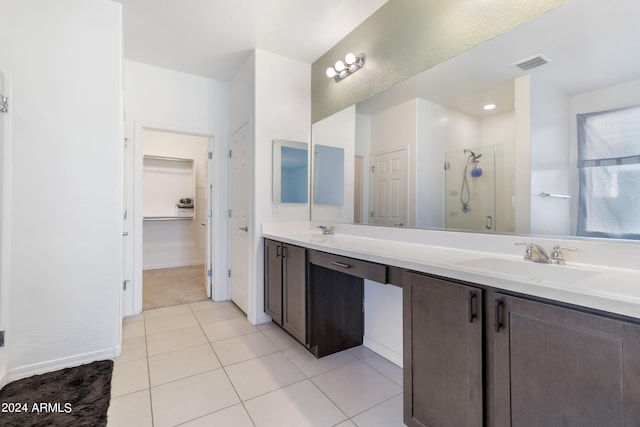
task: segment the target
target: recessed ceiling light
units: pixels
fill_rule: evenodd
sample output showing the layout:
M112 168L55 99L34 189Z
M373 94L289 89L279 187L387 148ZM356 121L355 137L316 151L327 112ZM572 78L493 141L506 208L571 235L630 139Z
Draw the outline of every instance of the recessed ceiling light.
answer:
M494 104L486 104L488 105L484 105L483 108L485 110L492 110L496 108L496 105Z

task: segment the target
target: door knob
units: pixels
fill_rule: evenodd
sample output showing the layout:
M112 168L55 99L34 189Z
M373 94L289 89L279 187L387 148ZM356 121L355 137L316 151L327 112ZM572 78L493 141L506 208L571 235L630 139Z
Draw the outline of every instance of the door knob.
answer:
M243 226L245 227L239 227L239 230L241 230L245 232L248 232L248 226Z

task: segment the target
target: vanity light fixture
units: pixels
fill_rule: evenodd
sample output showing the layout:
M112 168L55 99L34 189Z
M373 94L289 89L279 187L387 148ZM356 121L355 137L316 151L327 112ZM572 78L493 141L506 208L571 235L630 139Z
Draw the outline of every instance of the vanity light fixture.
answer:
M492 110L496 108L496 105L494 104L487 104L483 106L483 109L486 110Z
M339 59L332 67L327 68L326 73L327 77L332 78L337 82L342 80L353 73L361 68L364 64L366 59L363 53L357 56L349 52L345 57L344 61Z

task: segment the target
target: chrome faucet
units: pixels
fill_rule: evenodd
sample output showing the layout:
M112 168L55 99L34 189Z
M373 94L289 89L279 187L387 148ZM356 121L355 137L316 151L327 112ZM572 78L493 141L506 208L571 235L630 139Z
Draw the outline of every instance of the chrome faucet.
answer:
M549 263L554 264L560 265L564 265L565 264L565 260L561 250L575 251L577 249L573 247L562 247L559 245L555 245L552 250L551 254L551 258L549 259Z
M525 261L529 261L541 263L549 263L549 257L543 247L534 243L530 242L528 243L517 243L514 245L521 246L526 246L524 258Z
M333 235L334 233L334 226L326 226L320 225L316 227L320 229L321 229L323 235Z

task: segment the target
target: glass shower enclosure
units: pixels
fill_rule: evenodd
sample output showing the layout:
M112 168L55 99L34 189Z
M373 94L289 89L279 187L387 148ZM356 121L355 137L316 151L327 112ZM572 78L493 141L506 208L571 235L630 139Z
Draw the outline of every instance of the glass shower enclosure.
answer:
M514 188L515 156L513 143L497 144L471 147L445 152L444 166L445 200L445 228L487 232L511 232L515 231Z

